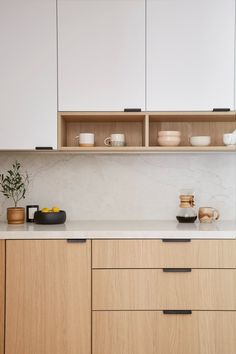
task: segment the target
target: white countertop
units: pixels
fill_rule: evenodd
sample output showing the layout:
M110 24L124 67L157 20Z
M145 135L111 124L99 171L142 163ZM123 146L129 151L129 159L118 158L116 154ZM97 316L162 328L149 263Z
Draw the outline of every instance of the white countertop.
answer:
M102 221L89 220L85 221L68 221L62 225L39 225L31 223L26 223L22 225L9 225L6 223L0 223L0 239L87 239L105 239L114 238L119 239L128 238L147 238L160 239L169 238L224 239L229 239L236 238L236 221L218 221L211 224L201 224L197 222L193 224L181 224L176 221L158 221L136 220L114 220Z

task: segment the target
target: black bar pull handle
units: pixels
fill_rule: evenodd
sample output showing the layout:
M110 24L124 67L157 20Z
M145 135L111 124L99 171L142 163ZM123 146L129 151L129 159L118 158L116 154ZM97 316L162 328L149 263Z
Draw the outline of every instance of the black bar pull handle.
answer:
M230 110L230 108L213 108L213 112L229 112Z
M36 145L35 150L53 150L53 147L47 146L49 147L44 146L46 147L42 146L37 146Z
M85 243L86 241L86 239L67 239L67 242L70 243Z
M192 314L192 310L163 310L163 314L170 315L188 315Z
M181 243L187 242L191 242L191 239L173 239L167 238L169 239L162 239L162 242L170 243L173 242L180 242L178 243L183 242Z
M193 270L190 268L163 268L163 272L167 272L168 273L173 272L175 273L180 272L185 273L190 272Z
M141 112L141 108L124 108L124 112Z

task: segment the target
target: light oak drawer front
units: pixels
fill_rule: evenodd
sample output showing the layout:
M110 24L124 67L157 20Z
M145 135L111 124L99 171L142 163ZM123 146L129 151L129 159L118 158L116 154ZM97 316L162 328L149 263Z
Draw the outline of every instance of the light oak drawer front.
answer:
M191 354L236 354L236 312L194 312L190 315L165 315L161 312L157 311L127 312L119 311L121 312L93 312L93 354Z
M164 242L161 240L94 240L92 243L93 250L92 263L93 268L153 268L176 267L207 268L236 268L236 240L191 240L191 242L180 242L176 240L173 242Z
M194 269L190 272L173 272L167 273L160 269L113 269L111 270L93 270L93 310L152 310L175 309L206 310L236 310L236 269Z
M5 315L5 240L0 240L0 354L4 354L4 329L5 325L4 321Z

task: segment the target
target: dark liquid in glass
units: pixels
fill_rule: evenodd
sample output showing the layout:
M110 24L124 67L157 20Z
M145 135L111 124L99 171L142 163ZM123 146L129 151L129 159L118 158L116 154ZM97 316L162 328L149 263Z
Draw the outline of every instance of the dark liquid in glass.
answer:
M196 221L197 217L197 216L190 217L186 217L178 216L176 217L179 222L182 223L194 223Z

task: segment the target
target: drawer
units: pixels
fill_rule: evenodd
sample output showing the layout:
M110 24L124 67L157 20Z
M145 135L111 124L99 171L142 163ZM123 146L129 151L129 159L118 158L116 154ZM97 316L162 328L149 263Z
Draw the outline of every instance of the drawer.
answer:
M160 269L106 269L104 270L93 270L93 286L92 293L94 310L152 310L175 309L206 310L236 310L236 269L192 269L191 272L165 272Z
M236 354L236 312L204 311L194 312L190 315L166 315L159 311L123 312L99 312L93 312L93 354L180 354Z
M94 240L92 243L93 254L92 255L92 264L93 268L154 268L177 267L206 268L236 268L236 240L191 240L191 242L180 242L178 239L173 242L164 242L161 240Z

